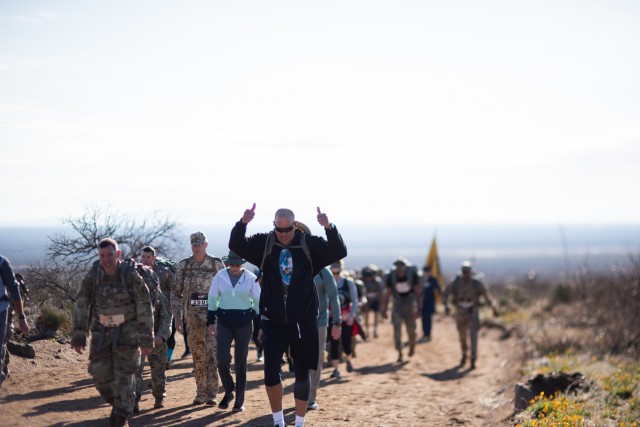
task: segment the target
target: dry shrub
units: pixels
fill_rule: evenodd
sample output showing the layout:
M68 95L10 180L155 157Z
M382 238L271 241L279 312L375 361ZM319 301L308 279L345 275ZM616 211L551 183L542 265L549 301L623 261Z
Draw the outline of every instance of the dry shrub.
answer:
M602 350L609 351L614 353L627 352L639 353L640 349L640 257L630 257L631 265L626 268L618 267L614 268L611 274L594 274L585 287L586 298L583 302L583 316L587 322L587 326L592 329L596 338L603 346Z
M529 325L527 334L529 342L538 354L561 354L590 347L591 331L584 327L584 325L575 320L579 318L580 308L574 305L560 305L552 307L542 301L541 300L531 313L533 324Z

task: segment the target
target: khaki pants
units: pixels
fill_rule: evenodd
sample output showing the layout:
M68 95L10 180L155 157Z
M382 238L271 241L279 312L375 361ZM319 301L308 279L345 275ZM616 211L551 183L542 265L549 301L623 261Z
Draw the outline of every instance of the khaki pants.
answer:
M206 318L202 318L195 310L187 310L186 320L188 332L188 342L192 355L196 385L196 396L208 399L215 399L218 391L219 383L216 354L217 352L217 343L216 338L211 336L207 333L206 322Z
M470 308L457 307L456 316L456 323L459 335L460 343L463 356L467 355L468 346L467 341L467 335L470 335L471 347L471 360L475 362L477 355L477 348L479 324L479 318L477 305Z
M416 339L416 322L415 315L417 307L416 303L415 296L413 294L403 297L395 296L393 302L392 321L394 332L394 342L396 350L401 351L402 347L402 324L404 323L406 327L409 339L410 345L415 345Z

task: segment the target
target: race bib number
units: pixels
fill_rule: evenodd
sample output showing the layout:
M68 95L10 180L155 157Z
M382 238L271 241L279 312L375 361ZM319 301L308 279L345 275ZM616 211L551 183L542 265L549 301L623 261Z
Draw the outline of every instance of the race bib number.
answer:
M397 282L395 285L395 289L397 293L404 294L408 293L411 291L411 287L407 281L402 281L404 282Z
M190 297L190 306L193 307L208 307L208 294L192 293Z
M124 323L125 319L124 314L107 315L99 314L99 321L102 326L111 328L120 326Z

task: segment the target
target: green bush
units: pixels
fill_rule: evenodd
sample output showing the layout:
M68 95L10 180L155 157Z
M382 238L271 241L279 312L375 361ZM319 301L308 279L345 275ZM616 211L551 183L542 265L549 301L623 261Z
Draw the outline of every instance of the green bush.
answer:
M45 306L40 309L40 314L36 320L36 327L42 335L55 335L62 328L70 323L69 316L65 311L53 307Z
M551 292L550 301L552 305L563 304L569 304L572 300L572 291L569 285L558 284L553 288Z

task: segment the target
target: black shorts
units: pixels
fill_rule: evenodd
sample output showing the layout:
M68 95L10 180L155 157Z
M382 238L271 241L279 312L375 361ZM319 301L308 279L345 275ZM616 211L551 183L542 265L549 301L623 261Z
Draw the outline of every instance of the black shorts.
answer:
M370 311L375 312L379 312L380 310L380 303L379 299L372 299L374 300L369 300L367 303L367 309Z
M265 383L268 387L280 383L280 364L287 347L297 369L317 369L319 353L318 329L315 317L307 320L293 323L283 324L269 320L263 319L262 324L265 366L264 364Z

